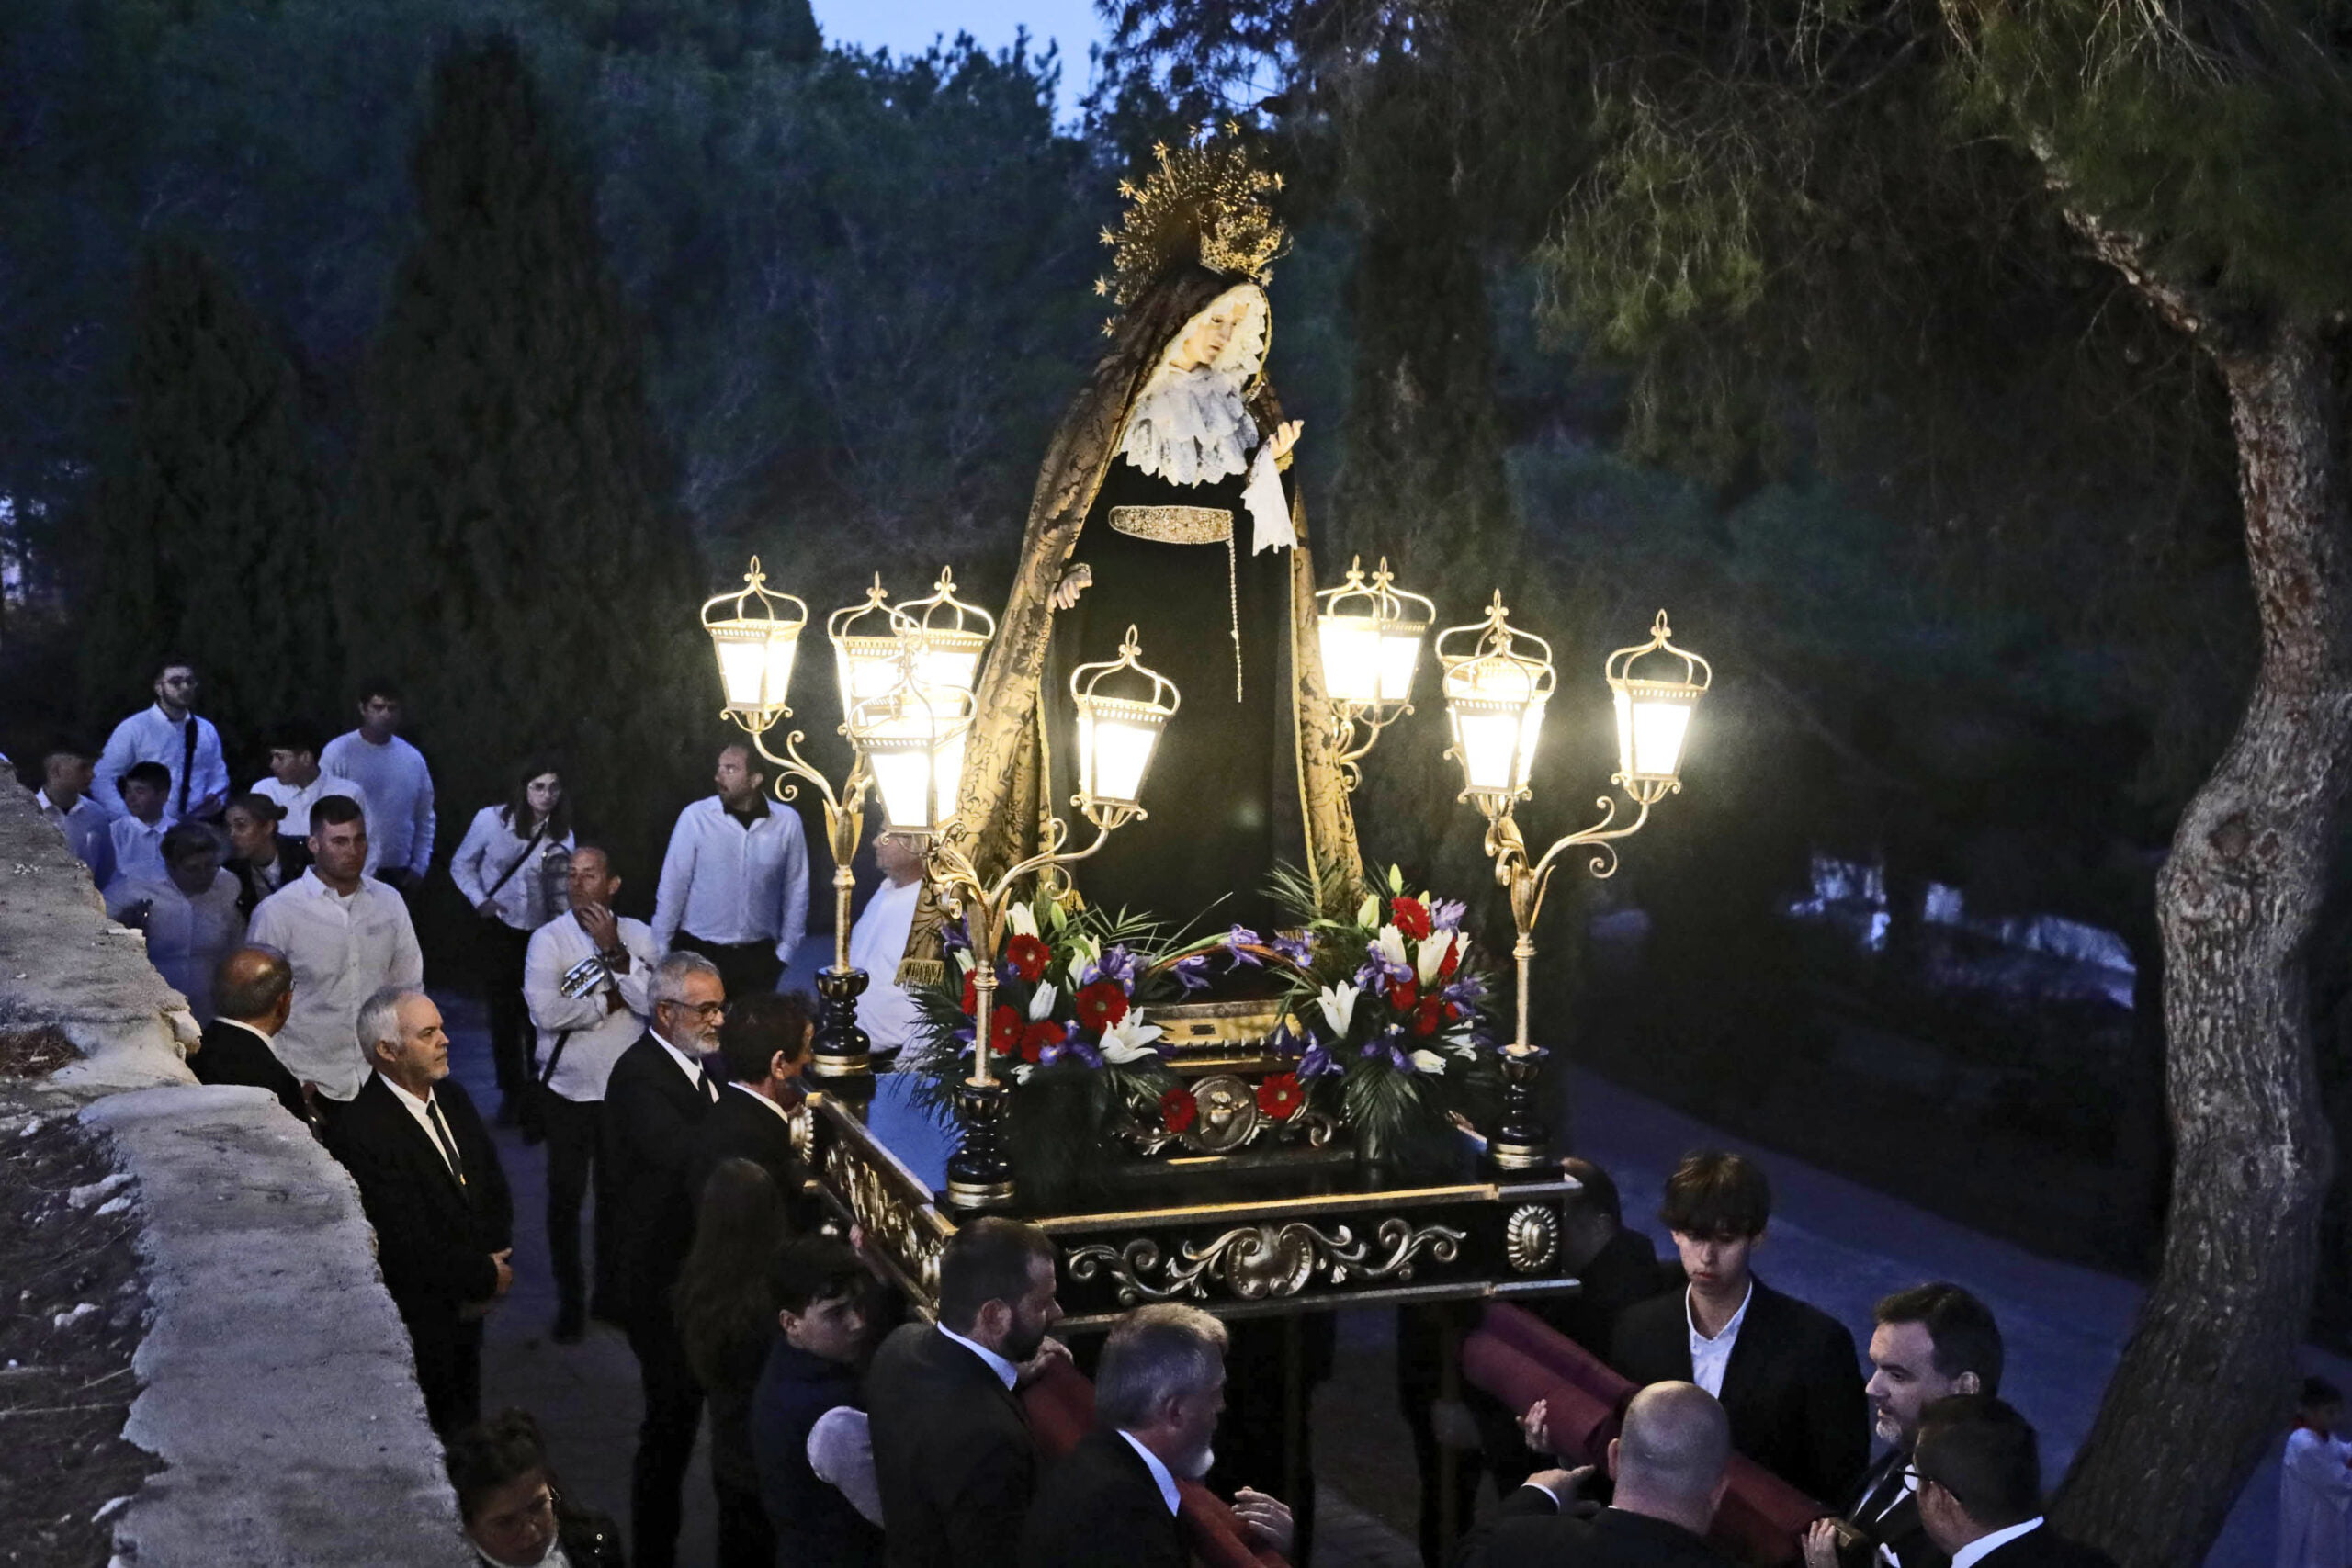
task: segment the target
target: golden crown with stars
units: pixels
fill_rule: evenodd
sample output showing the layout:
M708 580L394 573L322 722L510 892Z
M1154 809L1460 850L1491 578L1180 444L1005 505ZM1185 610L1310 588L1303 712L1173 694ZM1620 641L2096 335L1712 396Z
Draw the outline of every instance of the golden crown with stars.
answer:
M1193 258L1218 274L1263 285L1289 243L1286 231L1274 217L1268 197L1282 190L1282 177L1261 165L1237 123L1228 123L1221 138L1173 149L1163 143L1154 146L1155 167L1139 181L1122 180L1118 191L1128 206L1120 229L1102 231L1101 240L1114 251L1111 274L1096 280L1095 292L1128 308L1172 263Z

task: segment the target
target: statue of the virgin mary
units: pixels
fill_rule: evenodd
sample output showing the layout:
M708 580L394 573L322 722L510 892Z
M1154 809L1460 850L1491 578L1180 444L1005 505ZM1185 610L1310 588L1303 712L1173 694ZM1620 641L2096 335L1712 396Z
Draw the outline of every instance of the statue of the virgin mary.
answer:
M1088 903L1205 930L1272 924L1264 886L1278 862L1309 867L1335 909L1352 906L1363 874L1354 829L1330 736L1316 624L1315 580L1302 511L1286 471L1300 426L1284 421L1265 369L1272 322L1264 286L1284 240L1265 202L1279 183L1233 141L1157 152L1158 165L1140 185L1122 186L1130 208L1118 233L1114 276L1098 287L1121 305L1111 348L1057 429L1033 498L1016 576L979 686L958 796L957 827L978 866L988 874L1038 848L1045 818L1067 808L1071 792L1069 669L1114 657L1127 626L1136 626L1145 661L1177 682L1182 704L1157 750L1144 795L1148 818L1121 829L1099 854L1070 869ZM938 973L936 919L916 921L907 976Z

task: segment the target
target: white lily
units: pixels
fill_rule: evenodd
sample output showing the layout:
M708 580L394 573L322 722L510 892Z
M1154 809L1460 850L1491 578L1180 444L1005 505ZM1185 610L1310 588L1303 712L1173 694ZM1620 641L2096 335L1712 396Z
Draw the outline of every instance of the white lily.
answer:
M1008 924L1012 931L1016 934L1037 937L1039 933L1032 909L1025 904L1016 904L1009 910Z
M1378 919L1379 903L1376 895L1367 895L1357 911L1356 925L1367 927L1374 925Z
M1459 933L1454 931L1438 931L1420 942L1415 960L1419 982L1424 988L1431 985L1438 979L1440 971Z
M1379 929L1373 944L1374 948L1387 964L1398 966L1408 966L1411 962L1401 930L1393 925L1384 925Z
M1318 996L1317 1001L1327 1023L1336 1038L1344 1039L1349 1032L1355 1005L1362 993L1361 988L1351 982L1343 982L1336 986L1325 987Z
M1065 943L1071 955L1068 972L1074 976L1083 975L1089 967L1098 963L1100 956L1100 945L1094 940L1082 934L1072 934L1065 938Z
M1152 1043L1165 1032L1160 1027L1143 1022L1141 1010L1132 1010L1117 1022L1105 1026L1100 1038L1098 1048L1104 1061L1113 1065L1126 1065L1152 1055Z
M976 968L976 962L969 948L956 948L954 955L957 968L961 973L968 974Z
M1025 1084L1036 1069L1035 1065L1023 1063L1015 1066L1014 1072L1017 1084Z
M1448 1065L1443 1057L1433 1052L1424 1049L1418 1049L1409 1054L1409 1059L1417 1072L1431 1074L1442 1074Z
M1050 1018L1057 997L1056 987L1049 984L1040 984L1033 994L1028 1011L1028 1021L1038 1021Z

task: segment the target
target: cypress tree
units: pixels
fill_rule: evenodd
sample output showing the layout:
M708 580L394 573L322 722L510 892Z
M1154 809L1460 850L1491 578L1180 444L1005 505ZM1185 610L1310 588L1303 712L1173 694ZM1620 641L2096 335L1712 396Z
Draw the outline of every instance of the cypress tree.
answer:
M665 823L664 772L699 763L691 718L708 715L693 622L698 571L667 457L649 412L638 336L605 261L586 181L566 152L514 39L456 43L436 67L432 114L413 156L421 234L401 265L368 370L340 581L350 671L384 670L406 684L451 822L510 792L512 768L543 748L559 750L582 820L616 838L616 865L647 888Z
M206 713L250 746L271 721L322 713L336 679L327 586L324 484L303 427L297 378L265 322L222 268L188 240L164 236L146 242L138 259L121 439L94 493L85 560L87 629L81 647L86 707L106 712L141 699L154 660L169 649L197 660L207 676Z

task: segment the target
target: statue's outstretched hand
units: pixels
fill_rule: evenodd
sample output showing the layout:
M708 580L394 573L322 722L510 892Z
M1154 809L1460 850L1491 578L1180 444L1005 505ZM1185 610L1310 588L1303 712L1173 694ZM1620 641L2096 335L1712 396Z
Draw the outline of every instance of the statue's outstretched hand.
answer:
M1091 568L1083 562L1071 565L1065 572L1051 595L1052 606L1057 610L1068 610L1075 606L1082 590L1091 585L1092 579Z
M1272 457L1279 462L1288 457L1295 446L1303 430L1303 420L1293 419L1285 422L1277 428L1267 440Z

